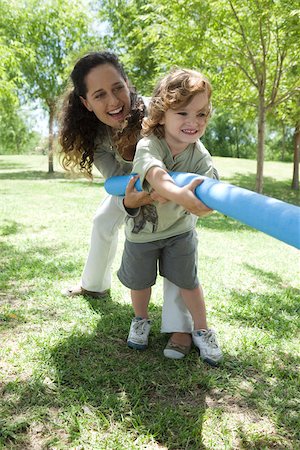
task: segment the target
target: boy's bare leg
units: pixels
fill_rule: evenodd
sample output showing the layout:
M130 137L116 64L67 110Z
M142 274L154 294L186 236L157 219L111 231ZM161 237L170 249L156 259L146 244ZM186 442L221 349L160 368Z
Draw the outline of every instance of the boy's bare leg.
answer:
M206 311L204 299L202 287L199 285L198 287L191 290L185 289L181 289L182 296L185 303L190 312L194 322L194 329L197 330L203 329L207 330Z
M151 292L151 288L145 288L147 289L139 290L131 290L131 297L133 309L134 309L135 317L140 317L143 319L148 319L148 305L150 300Z

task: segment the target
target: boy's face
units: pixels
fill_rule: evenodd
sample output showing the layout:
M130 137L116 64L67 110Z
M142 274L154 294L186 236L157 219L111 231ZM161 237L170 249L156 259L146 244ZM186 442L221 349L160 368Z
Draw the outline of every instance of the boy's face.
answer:
M174 153L179 153L185 149L189 144L194 143L204 134L207 124L210 110L209 105L208 93L204 92L196 94L188 104L175 110L171 109L167 110L161 123L164 127L165 134L165 138L173 154Z

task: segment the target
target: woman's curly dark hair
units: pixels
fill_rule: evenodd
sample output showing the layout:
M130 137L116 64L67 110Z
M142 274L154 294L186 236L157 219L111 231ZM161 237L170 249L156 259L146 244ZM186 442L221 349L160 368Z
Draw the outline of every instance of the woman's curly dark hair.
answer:
M107 135L106 125L99 120L94 113L88 110L83 104L80 97L86 98L87 90L85 82L85 78L92 69L103 64L111 64L116 68L125 81L127 78L124 69L116 55L110 52L93 52L86 55L77 61L71 74L72 86L68 90L65 96L59 120L60 125L59 130L59 141L61 148L61 164L67 170L81 172L88 177L92 179L92 167L94 159L95 140L98 136L105 138ZM131 110L131 114L126 118L126 123L122 130L112 134L113 142L121 156L125 159L132 160L134 156L136 144L140 135L142 118L145 116L145 106L142 98L137 95L135 88L130 86Z

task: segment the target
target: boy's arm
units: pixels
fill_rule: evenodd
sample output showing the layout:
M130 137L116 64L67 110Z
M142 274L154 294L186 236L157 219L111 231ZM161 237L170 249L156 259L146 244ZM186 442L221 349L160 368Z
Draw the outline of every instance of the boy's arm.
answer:
M157 166L155 166L150 168L146 174L146 179L153 189L161 196L180 205L192 214L199 216L205 215L211 212L211 209L207 207L194 195L194 191L198 185L202 183L203 180L199 179L195 179L190 183L182 188L177 186L167 171Z

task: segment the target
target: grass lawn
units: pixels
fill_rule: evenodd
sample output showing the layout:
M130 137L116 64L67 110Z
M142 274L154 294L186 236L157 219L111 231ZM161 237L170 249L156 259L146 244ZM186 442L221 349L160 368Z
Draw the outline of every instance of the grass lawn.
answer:
M160 278L154 289L150 310L153 321L149 350L139 353L126 348L126 339L132 315L129 293L119 282L115 274L120 262L123 243L122 229L114 267L113 283L110 295L101 300L79 298L67 299L61 293L62 288L78 283L88 250L93 214L105 194L102 180L98 178L92 183L83 179L70 179L59 169L51 176L47 174L47 158L43 156L0 156L0 265L0 449L65 449L88 450L155 449L165 450L300 449L299 416L299 253L296 249L218 213L199 221L199 273L205 293L209 324L218 331L219 340L224 353L224 361L220 368L212 368L202 362L194 349L184 360L174 361L164 358L162 352L168 336L159 333L162 302L162 284ZM292 164L266 162L265 167L265 194L299 205L299 194L290 191ZM253 190L255 183L256 162L245 160L214 158L222 179Z

